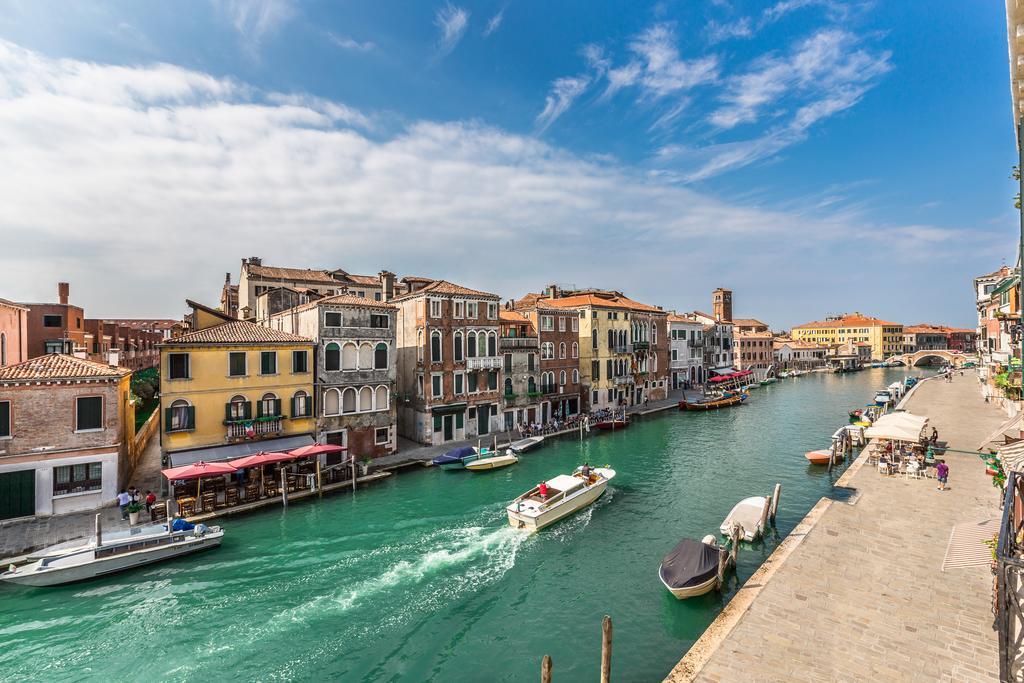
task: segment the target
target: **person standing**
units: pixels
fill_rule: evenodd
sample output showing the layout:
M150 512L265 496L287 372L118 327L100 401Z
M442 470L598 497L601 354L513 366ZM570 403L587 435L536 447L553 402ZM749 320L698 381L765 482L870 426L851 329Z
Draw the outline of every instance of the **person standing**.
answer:
M128 506L131 502L131 495L124 489L122 489L117 496L117 500L121 513L123 521L128 519L128 515L127 510Z
M939 484L937 488L941 491L945 491L948 479L949 468L944 459L940 459L936 467L936 473Z
M151 490L147 490L145 498L145 507L147 512L150 513L152 519L153 506L156 501L156 496Z

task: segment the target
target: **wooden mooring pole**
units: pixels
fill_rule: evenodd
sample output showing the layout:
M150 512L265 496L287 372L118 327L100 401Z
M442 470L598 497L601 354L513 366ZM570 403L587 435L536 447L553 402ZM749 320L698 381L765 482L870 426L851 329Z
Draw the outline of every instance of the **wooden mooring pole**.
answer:
M316 462L316 484L318 492L318 496L322 498L322 478L321 465L319 457Z
M550 655L544 655L542 659L541 668L541 683L551 683L552 679L552 661Z
M281 489L282 501L283 507L287 507L288 502L287 493L286 475L286 471L283 467L280 471L281 473Z
M781 483L777 483L775 486L772 497L770 515L770 519L773 525L775 521L781 493Z
M356 490L356 463L354 453L351 457L350 463L352 472L352 477L351 482L353 494Z
M602 645L601 668L601 683L610 683L612 646L612 622L610 616L605 615L603 619L602 628Z

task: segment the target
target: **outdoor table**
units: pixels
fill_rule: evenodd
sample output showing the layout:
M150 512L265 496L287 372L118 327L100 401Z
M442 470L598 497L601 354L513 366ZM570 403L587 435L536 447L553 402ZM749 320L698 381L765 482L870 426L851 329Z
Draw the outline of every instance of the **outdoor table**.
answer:
M216 492L204 492L202 495L202 512L209 512L214 510L216 506Z
M245 488L245 502L252 502L257 500L259 496L259 489L257 484L253 483L248 483Z
M232 487L225 490L224 503L225 506L232 506L238 504L238 488Z
M192 496L188 496L177 499L179 517L185 517L191 516L194 512L196 499Z

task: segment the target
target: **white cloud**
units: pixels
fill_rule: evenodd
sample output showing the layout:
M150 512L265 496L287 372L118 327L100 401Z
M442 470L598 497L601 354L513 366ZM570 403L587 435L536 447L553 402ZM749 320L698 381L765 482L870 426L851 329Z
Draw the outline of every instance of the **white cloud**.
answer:
M440 58L445 56L451 52L462 38L468 26L469 14L465 9L455 6L449 3L439 9L435 16L435 24L441 31L436 55Z
M648 94L659 97L702 84L714 81L718 74L718 58L712 55L692 60L682 59L676 46L677 39L673 28L667 24L656 24L642 33L631 43L630 48L640 59L643 64L643 71L638 81Z
M505 8L502 8L494 15L492 17L488 22L483 33L485 37L489 36L499 28L503 21Z
M752 27L750 18L745 17L735 20L721 23L714 20L710 20L705 30L708 35L708 40L713 44L718 43L733 38L742 38L751 37L754 32Z
M545 107L535 120L539 131L544 131L556 120L567 111L577 97L583 93L591 81L585 75L576 77L566 77L557 79L553 82L545 103Z
M327 33L332 42L344 49L359 52L366 52L374 50L376 47L375 43L371 41L360 42L348 36L340 36L331 32Z
M849 235L896 234L922 243L919 253L941 260L964 242L917 226L874 226L862 219L741 205L658 180L610 158L582 158L532 137L462 122L415 122L395 135L366 135L360 126L374 121L344 105L302 94L266 93L243 84L168 65L124 67L45 57L0 41L0 139L5 141L0 176L5 198L0 213L0 296L17 300L52 298L54 281L71 281L74 301L85 305L90 316L180 316L185 296L215 303L225 270L236 274L241 257L256 255L275 265L341 267L354 272L392 271L445 277L512 297L554 280L620 288L639 298L667 306L697 307L720 280L721 253L729 253L730 284L745 295L745 307L782 325L816 317L825 295L859 290L874 267L913 300L933 286L902 266L903 254L880 250L860 270L834 273L820 298L782 299L764 294L764 267L784 282L790 264L820 259L817 249L847 246ZM970 232L971 244L987 243L987 234ZM800 115L807 122L824 113L811 108ZM677 278L680 263L686 263L687 278Z
M257 49L265 35L271 33L294 17L295 9L291 0L214 0L215 4L224 11L249 48L253 50Z

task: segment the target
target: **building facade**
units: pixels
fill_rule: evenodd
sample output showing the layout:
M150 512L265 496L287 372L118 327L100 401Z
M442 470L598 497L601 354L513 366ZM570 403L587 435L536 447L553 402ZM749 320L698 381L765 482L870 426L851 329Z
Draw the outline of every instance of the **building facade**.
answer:
M871 360L881 361L904 352L904 328L902 324L885 321L858 313L827 318L823 321L818 321L796 326L790 332L792 339L821 344L844 344L848 342L867 342L871 347Z
M396 342L399 403L398 408L398 429L400 435L419 443L436 445L459 440L482 437L500 430L503 426L502 407L503 381L501 377L503 361L498 349L500 330L499 316L500 300L497 295L439 280L430 282L390 301L398 308Z
M45 516L96 509L112 502L126 476L128 445L134 437L134 410L130 401L130 370L62 354L44 354L39 357L0 368L0 519L30 516Z
M776 339L773 344L774 359L777 368L785 370L813 370L825 366L828 347L808 342L796 341L789 339Z
M774 366L774 359L773 336L768 332L756 332L751 331L735 333L735 352L736 367L741 370L751 370L758 379L763 379L769 374L769 370Z
M500 326L499 352L502 356L503 429L508 431L523 425L542 423L541 399L545 396L541 382L546 376L546 371L542 371L540 362L541 344L537 329L532 320L522 313L504 308L499 312Z
M317 441L345 446L357 460L391 454L397 450L396 403L394 399L396 384L396 306L383 302L345 294L327 297L271 315L266 324L273 329L312 339L315 343L315 408Z
M18 364L28 359L28 308L4 299L0 299L0 367Z
M670 353L669 364L671 389L681 389L699 386L705 382L703 324L692 318L672 313L668 317Z
M206 325L161 344L160 383L161 445L167 465L176 466L203 460L226 460L258 451L287 451L312 442L315 431L313 412L313 340L244 321L237 320Z
M20 305L28 309L27 318L27 358L33 358L50 353L54 353L70 355L87 353L84 322L85 318L83 308L69 304L70 284L62 282L58 284L58 303L24 303Z

